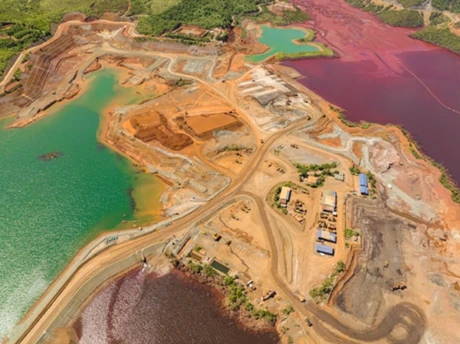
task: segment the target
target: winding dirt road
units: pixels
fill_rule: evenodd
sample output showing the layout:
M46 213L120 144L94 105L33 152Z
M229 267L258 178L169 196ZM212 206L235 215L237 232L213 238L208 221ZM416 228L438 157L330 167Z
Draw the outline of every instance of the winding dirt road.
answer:
M332 343L354 343L371 342L384 339L393 344L416 344L420 342L425 330L426 320L424 315L420 308L413 304L405 302L399 304L389 309L385 317L382 322L373 327L361 330L351 328L323 308L311 301L304 304L299 301L288 286L282 279L278 270L279 263L283 256L279 254L284 248L277 247L274 233L274 229L271 225L268 214L274 212L261 197L247 191L243 191L238 195L245 195L251 197L255 202L259 211L259 217L262 221L270 245L271 259L271 274L277 285L287 299L292 303L296 310L304 316L307 316L314 321L314 330L324 339ZM406 337L395 337L391 332L398 327L402 327L406 332Z
M303 119L265 139L265 144L259 144L257 149L241 174L233 179L231 185L213 200L189 215L176 221L170 226L166 228L111 247L101 252L81 265L78 269L57 293L53 297L36 319L28 319L31 323L14 342L21 343L36 343L74 296L81 286L93 276L144 248L166 240L174 234L184 230L217 210L222 204L239 195L250 196L255 202L270 246L271 258L271 276L276 284L276 288L288 299L300 314L310 317L314 323L312 330L325 341L332 343L355 343L370 342L385 339L390 343L399 344L415 344L419 342L424 332L426 320L420 309L413 304L401 303L389 309L382 322L373 327L356 329L347 325L325 309L312 302L304 304L298 300L280 275L279 266L284 256L278 253L283 252L283 247L278 247L275 238L276 229L271 223L271 217L276 216L262 197L244 189L266 157L273 143L280 138L291 133L308 124L312 125L317 119L310 121ZM166 54L156 54L170 59L168 71L173 75L194 80L207 86L211 90L227 101L241 114L246 114L236 100L219 90L211 83L192 76L174 72L172 68L174 58ZM245 115L245 122L252 128L256 138L260 138L260 133L250 116ZM393 331L397 328L402 328L407 333L407 337L395 336Z

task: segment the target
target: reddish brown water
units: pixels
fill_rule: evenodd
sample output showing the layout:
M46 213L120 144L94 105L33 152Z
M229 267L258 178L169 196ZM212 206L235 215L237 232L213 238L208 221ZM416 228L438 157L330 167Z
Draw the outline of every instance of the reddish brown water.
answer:
M84 310L76 323L75 328L80 338L79 344L113 344L117 343L142 344L213 344L217 343L226 344L241 343L262 344L279 343L279 337L272 332L258 334L246 331L219 312L218 303L218 297L212 289L186 279L183 275L176 272L160 277L137 270L119 279L101 291L89 304Z
M297 69L305 78L298 81L316 92L327 100L345 109L348 118L355 121L363 120L370 122L401 124L412 134L423 147L426 153L446 166L456 180L460 183L460 162L456 157L456 147L460 147L460 137L457 133L460 128L460 57L445 50L410 38L411 30L391 27L380 22L375 16L352 7L341 0L296 0L297 3L304 6L314 20L307 25L318 31L318 39L331 47L339 54L341 58L291 61L285 64Z

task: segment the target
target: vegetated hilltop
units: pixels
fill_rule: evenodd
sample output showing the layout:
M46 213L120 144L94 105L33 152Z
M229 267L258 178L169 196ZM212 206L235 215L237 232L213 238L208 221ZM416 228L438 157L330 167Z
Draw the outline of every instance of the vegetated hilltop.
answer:
M76 11L81 12L89 16L94 16L99 17L105 12L109 11L114 12L124 12L128 7L128 0L61 0L57 1L53 0L0 0L0 75L1 77L11 57L25 49L34 43L50 36L52 24L58 23L62 18L65 13Z
M156 36L175 29L182 24L190 24L209 29L217 27L230 27L233 15L239 15L259 11L258 5L270 2L266 0L230 0L226 1L214 0L183 0L176 3L174 1L164 1L172 6L166 6L162 12L159 3L152 4L150 10L143 13L149 13L148 17L141 17L138 29L140 33ZM147 6L145 3L150 3L146 0L138 0L139 4L139 11Z
M403 10L399 10L392 5L386 6L382 5L378 5L374 3L370 0L344 0L348 3L353 6L375 14L384 22L392 26L405 27L422 27L424 24L423 17L421 13L417 11L404 9Z
M413 27L426 27L410 36L439 46L460 54L460 21L456 22L452 22L456 17L455 13L460 13L460 1L456 0L432 0L431 7L426 7L429 3L424 0L398 0L400 6L399 7L388 0L384 0L374 3L373 0L344 0L348 3L353 6L375 14L384 22L392 26ZM387 4L389 5L382 5L382 1Z
M157 36L173 30L183 24L195 25L206 29L217 28L228 28L239 23L242 16L251 15L256 21L270 21L276 25L286 25L293 22L301 22L308 19L308 15L296 7L291 11L285 11L279 15L268 10L267 5L273 2L272 0L156 0L131 0L129 5L128 0L62 0L58 1L50 0L1 0L0 5L0 78L3 74L11 58L33 44L49 37L51 33L52 24L57 24L62 19L63 15L69 12L81 12L88 16L99 17L105 12L116 12L120 14L125 14L139 20L138 30L145 35ZM197 43L189 39L184 43ZM206 38L200 38L205 42L210 40ZM223 35L221 40L226 40Z
M267 9L267 5L274 2L270 0L229 0L225 1L217 0L165 0L148 5L152 2L148 0L136 0L134 7L132 2L131 14L148 13L148 16L141 16L138 28L138 32L148 35L157 36L169 31L174 30L182 24L189 24L198 26L207 29L218 28L229 28L233 24L237 24L241 16L248 15L256 16L255 20L269 21L276 25L286 25L293 22L301 22L308 19L309 16L296 7L294 11L284 11L281 15L277 15Z
M440 28L432 25L411 35L411 37L415 38L434 44L441 46L447 49L456 53L460 54L460 37L455 34L447 27ZM460 26L457 22L456 28L460 30Z

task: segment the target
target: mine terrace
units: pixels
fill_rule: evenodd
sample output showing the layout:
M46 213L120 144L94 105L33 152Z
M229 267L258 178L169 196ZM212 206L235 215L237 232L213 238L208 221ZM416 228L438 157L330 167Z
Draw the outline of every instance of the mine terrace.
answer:
M186 45L176 42L141 39L130 22L85 21L73 18L61 24L54 37L42 45L33 47L21 83L0 98L0 117L16 114L10 128L24 126L45 116L55 104L81 95L99 69L112 69L118 74L121 85L154 95L138 103L124 106L113 104L104 113L99 135L102 142L127 157L146 172L159 176L168 185L161 196L163 220L151 225L102 235L83 248L15 329L7 342L56 342L55 335L68 327L72 317L105 281L145 262L154 267L174 265L192 275L208 272L214 282L220 278L241 288L246 296L239 306L249 311L252 306L278 316L261 326L275 326L277 331L297 342L354 342L417 343L427 335L452 343L460 300L458 282L460 267L455 259L460 245L450 229L459 227L459 206L451 200L450 192L438 182L440 172L424 160L415 158L411 151L414 147L398 128L389 126L348 127L338 119L336 108L297 82L299 74L293 69L268 61L260 64L246 63L244 55L264 52L265 47L257 43L257 26L249 21L245 38L238 29L227 45ZM200 36L204 33L194 27L181 27L182 33ZM55 153L42 159L61 158Z

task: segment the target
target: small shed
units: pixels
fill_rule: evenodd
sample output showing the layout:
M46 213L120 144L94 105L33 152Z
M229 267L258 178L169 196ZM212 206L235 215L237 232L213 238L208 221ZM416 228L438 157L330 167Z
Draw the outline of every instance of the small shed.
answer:
M328 241L332 243L336 243L337 241L337 237L335 233L328 232L318 228L317 231L317 239Z
M286 206L290 199L291 195L291 188L284 186L283 186L280 193L280 204Z
M334 248L327 245L320 244L316 244L315 247L315 249L317 253L326 254L332 256L334 255Z
M367 189L368 185L368 179L366 175L362 173L361 174L360 172L359 177L360 186L365 186Z

